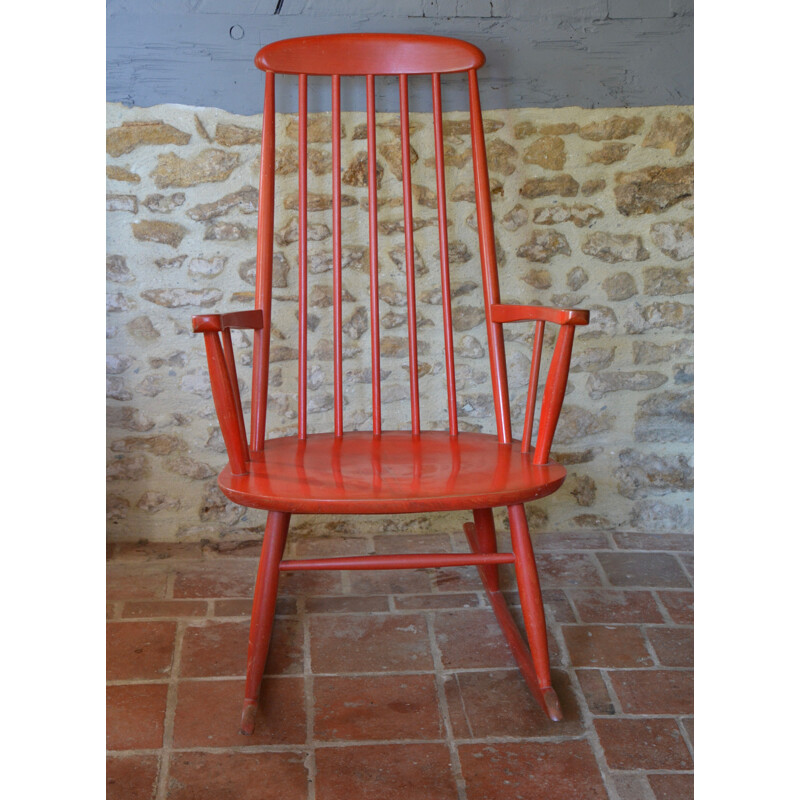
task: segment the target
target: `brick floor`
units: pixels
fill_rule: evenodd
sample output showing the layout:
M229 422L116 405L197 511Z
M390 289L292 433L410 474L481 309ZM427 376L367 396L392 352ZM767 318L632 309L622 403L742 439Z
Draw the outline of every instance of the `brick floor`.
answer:
M534 542L543 583L553 679L566 716L561 724L550 723L533 700L510 655L473 568L383 572L285 574L282 579L275 627L253 737L238 735L247 645L250 601L260 543L248 541L111 544L107 572L107 796L112 800L213 800L223 797L293 800L423 800L528 800L686 800L693 796L693 611L691 535L576 532L540 535ZM387 552L409 546L410 535L373 537L309 537L290 538L287 557ZM463 536L438 534L413 536L414 551L465 551ZM517 619L521 617L512 570L502 568L502 584Z

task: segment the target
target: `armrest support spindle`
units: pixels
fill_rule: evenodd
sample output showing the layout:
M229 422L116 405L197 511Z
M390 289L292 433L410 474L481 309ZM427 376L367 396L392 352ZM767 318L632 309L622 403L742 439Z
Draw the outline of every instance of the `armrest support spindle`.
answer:
M531 368L521 447L523 453L530 452L533 425L545 322L552 322L559 325L560 329L548 371L533 457L534 464L546 464L549 458L552 442L562 407L568 378L575 326L588 324L590 311L579 309L559 309L535 306L492 304L490 311L492 322L536 321Z
M212 394L231 469L234 474L246 474L249 452L230 330L241 329L261 330L263 326L263 312L259 310L193 316L193 331L203 333L207 354Z

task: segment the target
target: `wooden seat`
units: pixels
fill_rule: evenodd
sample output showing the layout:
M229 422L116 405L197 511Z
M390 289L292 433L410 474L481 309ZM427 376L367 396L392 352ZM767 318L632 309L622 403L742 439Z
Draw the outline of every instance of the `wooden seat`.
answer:
M389 34L339 34L275 42L258 51L256 63L266 76L259 196L255 306L254 310L194 316L193 329L204 334L214 401L229 461L219 478L220 488L231 501L269 511L255 590L241 731L252 734L261 680L268 651L280 571L307 569L380 569L476 565L500 625L530 689L553 721L563 717L550 678L544 614L536 567L523 503L554 493L567 475L563 466L550 460L550 449L564 398L575 326L588 324L588 311L502 304L497 270L487 164L477 77L485 56L473 45L448 38ZM459 429L449 258L441 76L446 73L467 74L477 227L486 322L486 339L495 415L495 433L466 432ZM341 77L364 76L366 110L369 282L368 297L359 298L369 307L369 361L366 367L371 383L371 431L349 430L345 413L343 363ZM409 430L384 430L382 419L380 291L375 76L397 76L400 112L399 127L408 347ZM297 431L292 435L267 438L276 186L275 86L277 73L298 85L297 193L298 226ZM443 364L441 393L435 402L447 412L446 430L424 430L419 385L408 75L430 76L442 310L441 324ZM309 252L308 129L308 76L330 76L331 211L333 404L330 433L311 432L308 421ZM291 514L387 514L469 510L473 519L463 525L471 553L396 553L391 555L283 560ZM533 327L531 368L524 422L517 438L512 436L503 333L506 323ZM253 346L249 439L237 375L231 329L252 330ZM513 622L499 587L498 564L515 565L528 643ZM492 508L508 507L512 552L498 554ZM543 355L546 325L556 325L559 332L546 370ZM536 402L541 373L546 379L539 409Z
M406 431L385 431L378 439L369 432L349 432L340 437L330 434L309 434L306 439L287 437L269 440L246 474L234 475L229 467L222 472L219 482L224 494L241 505L294 513L359 514L423 512L494 507L529 501L553 493L564 480L567 471L559 464L535 465L528 454L523 454L519 443L501 445L495 435L467 433L452 438L447 432L424 431L417 437Z

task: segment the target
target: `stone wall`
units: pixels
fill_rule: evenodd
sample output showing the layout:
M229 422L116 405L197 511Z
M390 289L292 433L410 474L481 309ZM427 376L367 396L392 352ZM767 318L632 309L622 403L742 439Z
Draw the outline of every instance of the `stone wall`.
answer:
M568 480L558 493L528 507L534 530L619 529L638 531L688 531L692 528L693 108L672 106L630 109L512 109L485 113L502 296L505 301L590 308L593 321L576 336L568 394L556 436L555 457L569 466ZM226 458L211 399L202 338L191 333L191 314L253 307L260 117L177 105L131 108L113 102L107 106L108 514L111 539L181 540L250 535L262 529L266 514L229 504L215 484ZM453 112L446 119L448 213L461 430L494 431L471 182L472 167L466 114ZM352 429L371 429L364 114L343 114L345 387L345 426ZM409 425L402 209L393 200L401 179L397 116L379 116L381 305L384 428ZM277 120L279 160L274 322L268 425L270 437L295 431L296 415L297 188L291 176L296 159L296 119L286 114ZM414 206L423 426L446 428L446 402L442 354L435 188L429 114L412 115ZM330 119L320 114L309 125L310 193L309 430L332 428L331 297L331 211L322 199L331 190ZM297 518L292 530L459 530L466 513L423 517ZM515 436L520 434L530 360L531 329L523 325L505 327ZM235 333L243 398L249 397L252 340L248 333Z

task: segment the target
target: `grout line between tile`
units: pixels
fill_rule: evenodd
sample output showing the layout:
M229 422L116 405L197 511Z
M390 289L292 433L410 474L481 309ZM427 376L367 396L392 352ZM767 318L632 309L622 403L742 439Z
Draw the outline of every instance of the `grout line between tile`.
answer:
M434 615L432 611L425 614L431 652L434 665L437 699L440 713L445 729L446 742L450 754L452 774L456 785L459 800L467 800L466 793L466 782L463 776L457 744L454 736L446 697L444 668L441 655L435 635L434 626Z
M680 731L693 761L694 761L694 749L691 738L688 734L688 732L685 727L684 722L685 719L690 718L687 716L683 717L680 717L676 719Z
M308 750L304 763L306 769L308 784L307 800L316 800L316 766L314 732L315 697L314 692L314 676L312 671L311 654L311 644L310 615L306 613L306 597L300 596L297 601L303 632L303 661L304 695L306 718L306 743Z
M166 705L164 720L164 731L162 748L157 781L156 800L166 800L168 788L168 778L172 748L175 714L177 705L178 685L182 644L187 625L186 621L177 621L172 664L167 692Z
M547 610L547 624L558 644L566 663L561 667L567 672L577 700L585 737L595 758L602 780L608 794L609 800L624 800L617 793L613 786L610 786L609 769L600 741L593 724L594 717L589 708L578 679L575 667L569 663L568 651L562 629L562 623L558 623L553 619L553 615Z

